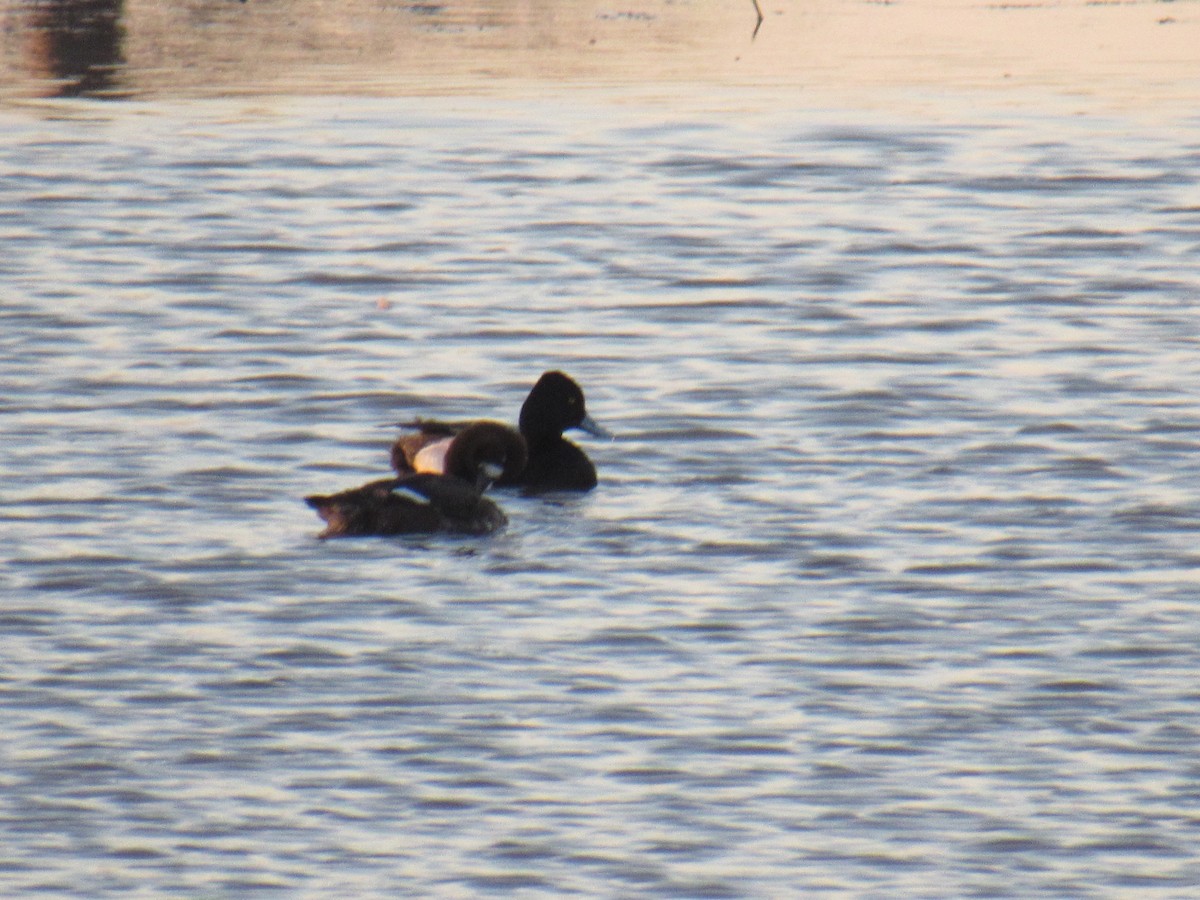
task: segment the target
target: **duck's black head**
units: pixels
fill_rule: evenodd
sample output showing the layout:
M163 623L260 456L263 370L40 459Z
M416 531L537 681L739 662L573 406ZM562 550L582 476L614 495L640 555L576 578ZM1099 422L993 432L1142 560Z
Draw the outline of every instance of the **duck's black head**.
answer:
M444 472L474 484L482 491L498 480L512 480L524 470L528 457L526 443L523 437L509 426L497 422L481 421L469 425L454 438L446 453Z
M520 432L530 441L561 436L563 431L573 428L578 428L596 436L607 437L608 433L587 414L583 391L573 379L560 371L548 371L543 374L531 390L522 407L519 419Z

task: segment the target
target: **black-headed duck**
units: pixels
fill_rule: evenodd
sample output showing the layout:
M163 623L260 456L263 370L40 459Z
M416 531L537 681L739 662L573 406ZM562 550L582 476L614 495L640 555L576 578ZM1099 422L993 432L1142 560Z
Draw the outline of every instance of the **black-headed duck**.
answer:
M503 473L513 454L523 466L525 451L523 440L513 444L507 427L481 421L463 429L445 449L445 474L421 473L379 480L337 494L308 496L305 500L327 524L320 537L391 535L445 532L474 535L489 534L504 526L508 520L498 506L483 495L483 491Z
M582 449L563 438L563 431L576 428L599 437L609 437L608 433L587 414L582 390L573 379L561 372L549 371L544 373L533 387L522 406L518 422L519 432L528 448L528 457L524 467L516 471L510 466L496 481L496 486L519 486L530 492L561 490L589 491L597 485L596 469ZM438 446L473 423L418 420L402 426L418 429L415 433L402 436L392 447L392 464L399 474L436 470Z

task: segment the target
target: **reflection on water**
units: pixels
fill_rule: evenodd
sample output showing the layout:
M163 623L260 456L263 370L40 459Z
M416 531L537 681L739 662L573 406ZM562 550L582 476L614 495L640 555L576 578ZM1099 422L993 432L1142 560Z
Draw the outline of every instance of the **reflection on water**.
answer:
M52 95L65 97L80 96L108 96L113 89L118 69L124 62L122 51L122 9L124 0L47 0L31 9L26 59L31 74L43 80Z
M415 94L541 89L564 82L594 85L769 85L806 93L793 99L810 104L814 95L852 93L863 102L896 86L1045 88L1145 107L1165 97L1191 102L1200 90L1195 50L1200 44L1200 5L1175 3L1168 17L1154 0L1099 5L1088 0L1011 4L947 4L938 0L907 0L903 3L833 0L707 0L698 3L675 0L470 0L435 2L356 0L316 5L298 0L50 0L4 7L0 41L0 96L146 96L284 93Z
M335 83L353 91L392 92L397 78L416 78L436 87L448 78L483 84L498 77L576 78L598 76L632 68L691 71L700 57L729 57L722 44L748 45L763 22L758 0L742 0L712 9L656 0L631 8L579 0L470 0L460 3L419 3L354 0L315 9L306 3L214 0L175 3L158 0L59 0L7 10L5 64L26 92L47 96L114 96L114 90L142 95L169 92L325 92Z

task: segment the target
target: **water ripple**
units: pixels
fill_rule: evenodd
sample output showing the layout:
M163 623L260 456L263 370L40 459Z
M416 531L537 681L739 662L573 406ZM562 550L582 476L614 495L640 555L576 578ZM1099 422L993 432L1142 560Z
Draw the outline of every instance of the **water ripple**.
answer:
M260 116L198 107L110 108L84 133L78 120L14 116L0 155L0 283L1 550L0 695L10 736L0 773L0 887L12 894L564 895L745 896L1184 895L1200 878L1194 856L1197 629L1194 621L1198 389L1191 315L1197 292L1194 122L1130 139L1128 123L1013 118L954 125L779 112L748 125L638 109L427 101L349 102ZM615 441L580 439L601 470L601 488L586 497L497 496L512 523L491 541L450 538L321 543L301 496L383 475L392 422L416 416L515 418L532 377L550 367L572 372Z

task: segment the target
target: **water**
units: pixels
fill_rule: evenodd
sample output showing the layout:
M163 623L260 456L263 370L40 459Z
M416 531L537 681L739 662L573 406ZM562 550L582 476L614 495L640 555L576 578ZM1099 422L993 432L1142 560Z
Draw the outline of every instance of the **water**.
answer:
M808 110L765 102L688 108L561 94L538 100L378 99L51 105L4 112L0 150L0 592L0 786L0 894L118 896L1185 897L1200 883L1199 663L1200 379L1195 307L1200 296L1200 122L1137 126L1124 119L978 111L952 117ZM588 497L498 497L512 524L495 539L316 541L320 523L299 498L385 474L391 421L418 415L514 417L530 383L550 367L573 373L614 442L581 437L603 480Z

